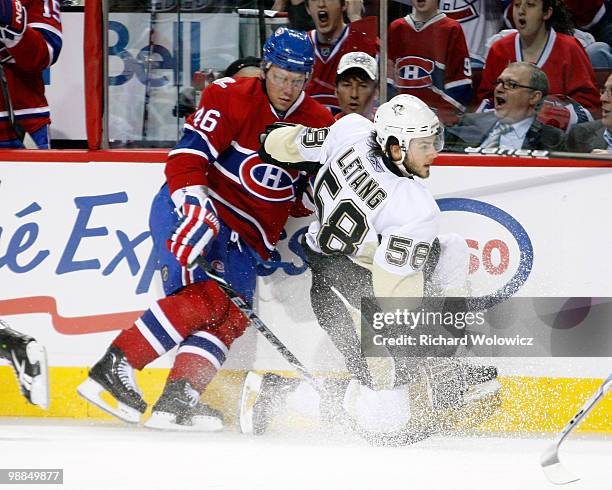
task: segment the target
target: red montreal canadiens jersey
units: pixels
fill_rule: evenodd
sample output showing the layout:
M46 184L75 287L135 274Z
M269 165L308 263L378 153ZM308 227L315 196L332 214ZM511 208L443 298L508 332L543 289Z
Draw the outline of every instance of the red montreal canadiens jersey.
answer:
M463 112L472 95L471 71L468 51L463 31L459 23L442 13L438 13L418 30L411 16L395 20L389 27L388 44L388 58L393 64L393 79L399 93L405 93L418 97L430 106L436 108L441 119L446 124L454 124Z
M558 33L551 29L548 40L537 64L546 74L548 78L550 94L562 94L570 97L592 112L597 112L600 106L599 95L596 85L594 72L584 49L574 37ZM492 100L494 87L494 82L509 63L517 61L523 61L519 33L513 33L493 43L491 47L482 74L482 78L478 93L478 100Z
M306 88L306 92L318 102L326 107L335 114L341 110L335 93L335 85L338 65L341 57L347 53L357 51L365 52L375 58L377 54L377 18L370 16L350 23L345 28L338 41L327 56L322 52L322 47L317 39L316 30L312 30L308 34L314 46L315 54L315 59L312 76Z
M29 132L35 131L50 122L49 109L45 95L42 72L57 60L62 46L62 40L59 1L43 0L21 0L27 12L27 27L21 39L14 47L8 48L0 42L0 59L5 69L15 116L21 125ZM0 97L0 140L4 141L17 138L9 123L7 107L3 97Z
M223 78L208 86L203 93L198 110L186 120L183 138L170 153L166 167L166 175L171 193L180 188L192 185L204 185L208 187L208 194L214 201L220 218L263 258L267 258L275 246L287 220L290 209L294 203L300 172L285 170L273 165L262 162L257 153L259 146L259 136L268 125L281 120L276 114L263 90L261 80L257 78ZM302 93L296 102L287 112L282 121L316 127L332 126L334 119L328 111L309 97Z

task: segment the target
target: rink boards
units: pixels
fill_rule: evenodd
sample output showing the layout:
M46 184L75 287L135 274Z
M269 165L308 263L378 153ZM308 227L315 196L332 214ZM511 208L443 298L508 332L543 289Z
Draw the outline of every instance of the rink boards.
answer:
M150 302L160 295L147 224L150 201L163 181L164 152L55 152L42 156L19 151L11 156L22 161L0 163L0 314L15 328L37 337L47 348L51 370L52 405L48 413L26 405L20 396L8 366L0 366L0 414L92 418L105 416L76 396L75 389L91 366L102 354L119 329L128 328ZM442 156L427 183L443 211L442 232L457 231L465 237L472 252L470 280L475 294L488 294L502 288L521 271L524 281L516 295L526 296L610 297L611 260L612 233L606 225L611 202L612 171L606 168L557 166L553 160ZM504 410L481 429L489 431L553 431L559 429L611 369L610 355L605 358L496 358L505 388ZM311 370L319 372L342 372L342 364L316 323L308 301L309 276L296 245L310 219L291 220L279 245L281 259L260 279L257 306L260 316ZM249 330L235 345L222 373L209 390L212 404L224 409L230 421L234 414L240 382L246 369L287 371L291 369L266 342ZM163 385L172 355L158 360L138 376L148 402L154 402ZM604 401L582 426L583 431L612 432L612 403Z

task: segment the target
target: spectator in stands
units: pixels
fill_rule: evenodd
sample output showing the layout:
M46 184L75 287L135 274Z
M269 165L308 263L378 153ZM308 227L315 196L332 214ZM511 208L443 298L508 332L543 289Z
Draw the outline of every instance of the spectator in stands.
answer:
M607 0L563 0L572 18L574 26L583 31L591 33L596 41L608 43L612 43L612 7ZM516 28L513 19L513 5L511 1L504 13L504 20L507 27Z
M571 16L573 23L577 28L572 34L581 42L587 53L593 68L608 69L612 68L612 49L610 45L612 41L612 8L602 0L563 0ZM516 28L513 19L513 4L512 1L504 13L505 25L510 28Z
M378 67L375 59L366 53L362 52L350 52L341 57L338 67L336 81L336 94L341 111L336 115L336 119L340 119L344 115L352 113L356 113L371 119L373 118L373 108L374 102L377 92L377 77Z
M315 28L315 26L307 11L306 12L305 0L276 0L271 9L288 13L290 27L297 30L307 31Z
M335 81L339 62L344 53L356 51L361 51L375 57L377 53L377 19L373 17L360 18L363 5L363 0L306 0L306 8L314 23L316 28L308 33L315 49L315 63L312 76L305 91L317 101L328 108L333 114L337 114L340 110L335 92ZM345 13L351 23L346 24L344 20Z
M437 109L437 115L444 124L455 124L463 114L473 95L469 54L463 30L458 22L448 17L439 10L439 0L413 0L413 12L406 17L393 21L388 30L388 72L398 93L404 93L418 97L431 107Z
M548 77L551 94L559 94L569 96L591 112L596 115L599 109L599 99L597 91L594 72L582 45L572 35L572 27L569 15L563 2L559 0L514 0L513 19L518 31L495 42L489 51L477 96L481 102L480 111L491 107L495 81L508 63L516 61L527 61L535 64L543 70Z
M61 21L58 3L39 0L0 0L0 62L7 79L2 82L0 101L0 148L24 148L24 141L28 142L28 147L46 149L50 147L49 131L50 119L49 107L45 95L43 71L57 61L62 45Z
M610 75L601 91L602 115L602 119L576 125L570 132L567 143L568 151L588 153L612 153L612 75Z
M536 114L542 99L548 93L548 81L545 73L533 64L524 62L514 62L504 69L495 85L494 98L495 110L483 113L466 114L458 125L446 128L446 151L462 152L466 147L530 149L563 151L565 147L565 134L557 128L546 125L536 120Z

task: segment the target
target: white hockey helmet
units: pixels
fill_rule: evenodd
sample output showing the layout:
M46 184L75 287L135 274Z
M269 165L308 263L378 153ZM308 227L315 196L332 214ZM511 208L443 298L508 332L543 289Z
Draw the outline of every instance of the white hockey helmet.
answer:
M444 145L444 130L435 113L419 98L405 94L400 94L380 106L375 114L374 121L377 142L385 153L387 153L387 144L389 137L394 136L398 140L402 155L401 160L393 163L401 165L408 151L411 140L436 135L434 147L437 152L441 151Z

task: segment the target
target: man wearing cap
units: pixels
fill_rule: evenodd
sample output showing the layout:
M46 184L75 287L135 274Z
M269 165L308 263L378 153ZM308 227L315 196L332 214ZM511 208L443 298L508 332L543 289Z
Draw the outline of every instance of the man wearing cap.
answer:
M340 109L340 112L335 116L337 120L347 114L356 113L361 115L369 119L373 118L373 105L377 92L376 84L378 67L375 59L366 53L357 51L348 53L342 56L338 66L335 91Z

